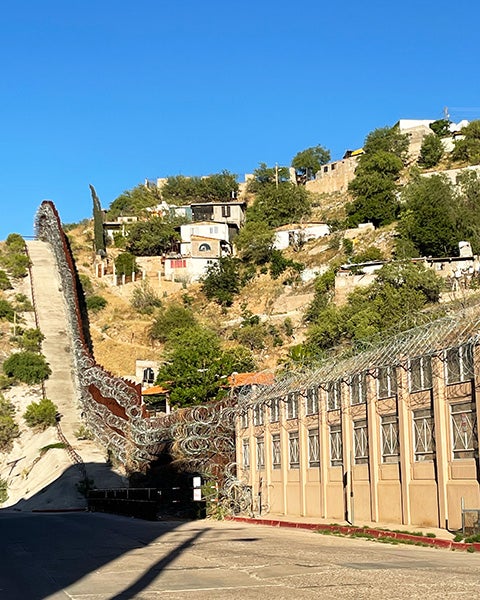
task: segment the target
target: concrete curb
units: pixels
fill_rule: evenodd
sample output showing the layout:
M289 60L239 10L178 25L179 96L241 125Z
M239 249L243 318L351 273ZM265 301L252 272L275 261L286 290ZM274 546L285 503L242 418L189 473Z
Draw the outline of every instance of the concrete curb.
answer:
M227 517L227 520L252 524L276 527L282 527L303 529L315 531L329 531L342 534L348 536L357 533L364 533L375 538L389 538L401 541L412 542L439 548L463 551L473 551L480 552L480 543L474 543L456 542L451 540L426 536L419 536L406 533L370 528L365 528L349 526L320 524L312 523L305 523L290 521L244 517Z

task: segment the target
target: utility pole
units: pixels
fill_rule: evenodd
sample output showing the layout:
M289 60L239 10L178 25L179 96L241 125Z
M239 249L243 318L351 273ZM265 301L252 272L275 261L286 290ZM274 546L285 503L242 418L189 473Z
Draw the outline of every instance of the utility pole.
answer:
M276 188L278 188L279 181L278 168L278 163L275 163L275 180Z

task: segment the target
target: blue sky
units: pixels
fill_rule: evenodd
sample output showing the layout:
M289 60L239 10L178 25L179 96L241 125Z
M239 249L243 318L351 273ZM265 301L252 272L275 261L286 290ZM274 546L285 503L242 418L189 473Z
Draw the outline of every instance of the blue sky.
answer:
M400 118L442 118L444 105L450 107L452 120L480 118L480 93L478 30L480 5L469 0L427 2L407 0L394 3L374 0L333 2L306 0L298 5L284 0L203 1L123 0L5 0L0 19L1 84L0 105L0 240L13 231L31 236L35 212L42 200L53 199L64 223L77 222L92 215L88 183L93 183L105 208L122 192L147 179L171 175L203 175L227 169L242 177L262 163L288 165L297 151L319 144L331 149L333 159L341 157L346 149L361 146L367 133L375 128L393 124Z

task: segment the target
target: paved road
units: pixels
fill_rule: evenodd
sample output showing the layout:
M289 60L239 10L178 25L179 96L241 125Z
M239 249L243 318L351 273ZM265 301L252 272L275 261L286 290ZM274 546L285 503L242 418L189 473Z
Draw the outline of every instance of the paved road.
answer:
M364 599L439 598L471 599L480 597L480 555L419 547L386 545L363 540L337 538L300 530L291 530L228 522L147 522L108 515L81 513L55 514L23 514L0 511L0 600L118 600L137 599L180 600L287 599L339 598Z

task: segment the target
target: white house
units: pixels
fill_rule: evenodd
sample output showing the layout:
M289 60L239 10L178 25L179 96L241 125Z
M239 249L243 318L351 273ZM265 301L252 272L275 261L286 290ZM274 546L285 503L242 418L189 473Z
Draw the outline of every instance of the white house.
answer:
M278 250L282 250L290 246L300 246L309 241L327 236L330 232L330 228L327 224L317 223L284 225L275 229L274 248Z

